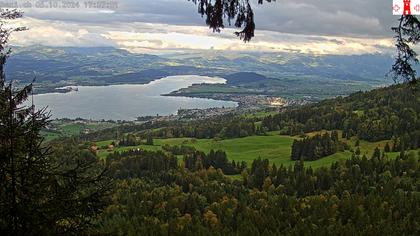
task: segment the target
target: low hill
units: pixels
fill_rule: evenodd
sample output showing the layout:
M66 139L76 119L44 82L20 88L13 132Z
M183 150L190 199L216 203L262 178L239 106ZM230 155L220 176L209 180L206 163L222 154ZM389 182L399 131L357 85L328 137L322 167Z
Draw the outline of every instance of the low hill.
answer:
M256 73L250 72L240 72L238 73L230 74L223 77L227 80L227 84L230 85L237 85L251 83L255 83L266 82L270 79L262 75Z
M320 130L343 130L343 137L349 138L357 135L361 140L374 141L393 139L396 146L396 150L407 148L411 148L415 149L420 147L420 93L419 86L414 86L403 84L373 90L368 92L358 92L346 97L341 97L325 100L321 102L300 107L290 109L277 115L266 117L261 124L269 130L282 130L283 133L292 135L302 133Z
M389 145L388 157L396 157L401 150L416 149L420 148L420 91L413 87L403 84L377 89L372 91L355 93L347 97L339 97L308 105L289 108L277 114L270 112L265 115L254 116L250 115L244 116L230 115L202 120L161 122L154 122L131 126L127 125L82 136L82 140L103 141L108 144L119 140L113 140L116 132L135 134L141 140L145 140L145 134L152 134L155 139L155 144L151 146L140 145L132 147L121 147L118 151L129 150L135 148L142 148L154 150L160 150L163 145L183 145L192 146L201 151L207 152L213 149L220 149L226 152L231 160L251 162L258 157L265 158L276 164L294 164L290 156L293 139L300 139L303 135L310 136L317 134L323 134L329 130L338 130L339 141L345 144L345 149L315 161L311 161L309 165L316 167L328 165L336 161L350 158L357 148L360 153L370 157L377 146L382 152ZM105 159L108 152L104 151L99 154Z
M346 95L356 91L371 89L375 86L387 83L384 76L392 64L392 58L388 55L375 55L317 56L306 54L278 53L251 54L243 53L218 53L212 56L201 52L172 55L160 55L136 54L125 50L109 47L93 47L89 48L32 46L34 47L15 47L6 67L7 78L24 84L32 81L36 77L37 92L52 92L57 88L72 85L105 85L125 83L145 83L166 75L198 75L227 77L229 85L235 86L246 84L244 90L248 93L280 96L292 98L313 97L312 101L340 95Z

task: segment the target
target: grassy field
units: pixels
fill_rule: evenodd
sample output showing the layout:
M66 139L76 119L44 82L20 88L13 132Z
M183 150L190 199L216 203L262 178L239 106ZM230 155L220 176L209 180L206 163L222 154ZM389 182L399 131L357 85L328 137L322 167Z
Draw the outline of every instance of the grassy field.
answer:
M45 131L41 131L40 133L42 137L43 137L45 142L47 142L58 138L61 137L61 134L58 132Z
M45 139L45 141L49 141L60 137L66 137L75 135L79 135L82 130L88 127L86 125L78 123L64 123L64 122L60 124L56 124L56 130L49 130L41 131L41 133Z
M44 137L46 142L62 137L68 137L76 135L79 135L82 130L86 128L83 125L79 124L69 124L67 125L60 125L60 127L56 130L45 130L41 131L41 135Z
M254 159L259 157L270 160L270 163L288 165L295 164L290 158L292 141L297 138L283 135L279 135L277 131L271 132L266 136L252 136L248 137L223 140L205 139L178 138L162 139L154 139L154 145L144 145L129 147L117 147L114 151L123 151L137 148L141 148L147 150L162 150L162 145L183 145L192 146L201 151L208 153L211 149L218 150L223 150L227 153L229 160L241 161L245 161L250 165ZM306 162L305 165L315 168L322 166L327 166L337 161L348 159L353 155L349 150L344 152L339 152L316 161ZM370 157L375 147L379 147L383 150L386 141L376 142L372 142L360 141L360 147L361 153ZM110 153L103 149L98 152L98 157L105 158ZM111 143L112 139L96 143L98 147L105 146ZM347 140L341 139L354 148L355 139ZM395 157L400 153L388 153L388 157ZM307 135L315 135L315 133L311 133Z
M287 136L276 135L274 132L266 136L253 136L242 138L230 139L217 141L213 139L200 139L182 138L160 139L154 139L154 146L143 145L132 147L121 147L116 149L116 151L122 151L137 148L142 148L148 150L161 150L162 145L182 145L193 146L198 150L208 153L211 149L218 150L224 150L227 154L230 160L251 162L258 157L265 158L276 164L283 163L290 157L290 148L294 138ZM108 152L105 150L99 150L98 155L103 158L107 156ZM103 146L111 143L112 139L107 141L97 142L97 146Z
M115 124L107 122L79 122L60 120L55 120L51 123L55 130L45 130L41 131L42 136L45 138L45 141L49 141L60 137L67 137L71 136L80 135L80 133L86 129L90 130L91 131L97 131L102 129L109 128L115 126Z

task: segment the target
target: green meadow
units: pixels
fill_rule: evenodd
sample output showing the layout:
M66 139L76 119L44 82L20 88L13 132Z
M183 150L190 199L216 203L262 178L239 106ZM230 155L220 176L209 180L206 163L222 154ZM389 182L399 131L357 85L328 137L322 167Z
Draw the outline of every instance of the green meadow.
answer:
M291 146L294 139L299 138L284 135L280 135L277 131L268 133L266 136L251 136L242 138L228 139L224 140L208 139L177 138L161 139L154 139L154 145L143 145L128 147L116 147L113 151L123 151L140 148L147 150L162 150L162 145L183 145L195 147L196 149L207 153L211 150L222 150L227 153L229 160L244 161L251 165L253 160L258 158L269 159L270 163L289 165L295 163L290 158ZM316 161L306 162L305 165L315 168L323 166L327 166L337 161L348 159L352 156L352 151L346 151L344 152L339 152ZM386 141L374 142L368 142L360 140L360 147L361 153L370 157L375 147L379 147L382 151ZM105 158L110 153L103 148L98 151L99 158ZM96 142L98 147L103 147L111 143L112 140ZM353 148L356 141L356 139L347 140L341 139L346 142ZM388 153L388 157L395 157L400 153ZM307 135L313 135L316 133L310 133Z
M92 122L80 123L72 121L58 120L52 122L52 124L55 129L56 130L42 130L40 134L44 137L45 141L50 141L57 138L64 137L76 136L80 135L80 133L86 129L88 129L92 131L96 131L107 128L110 128L116 125L116 124L111 123L107 122Z
M66 137L70 136L79 135L82 130L87 127L83 124L77 123L68 123L57 125L57 130L53 131L47 130L41 131L41 133L45 139L45 141L49 141L60 137Z
M242 161L251 162L259 157L268 159L272 162L278 164L287 162L290 156L292 142L293 142L294 137L279 135L271 133L266 136L251 136L243 138L228 139L224 140L206 139L177 138L163 139L154 139L154 145L143 145L131 147L117 147L114 151L121 151L139 148L147 150L161 150L163 145L183 145L195 147L196 149L207 153L211 150L223 150L227 153L229 160ZM95 143L100 147L109 144L113 141L109 140ZM108 152L105 150L99 150L98 155L103 158L107 156Z

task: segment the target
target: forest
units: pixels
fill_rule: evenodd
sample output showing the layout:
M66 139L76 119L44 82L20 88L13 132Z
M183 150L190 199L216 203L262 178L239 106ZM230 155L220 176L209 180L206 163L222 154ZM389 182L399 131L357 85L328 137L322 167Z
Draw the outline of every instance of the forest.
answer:
M419 126L418 118L419 104L418 92L408 85L399 85L367 92L354 94L346 98L338 98L299 108L286 109L276 115L259 118L250 118L242 116L226 116L209 122L197 121L170 123L147 123L140 125L124 125L92 133L87 136L59 138L44 144L39 132L49 121L41 113L33 113L32 108L25 112L27 121L22 123L16 115L12 124L19 128L11 135L13 142L20 143L11 155L9 143L3 142L0 150L7 156L15 158L25 164L17 171L23 176L31 176L31 179L18 177L17 197L24 200L16 203L17 212L11 203L12 195L2 195L0 205L3 209L0 221L0 231L8 236L15 226L17 235L61 234L76 235L324 235L328 234L355 235L416 235L420 233L420 153L417 142ZM292 145L291 159L295 161L293 165L277 165L257 156L251 164L231 160L224 150L211 150L207 154L185 145L164 145L160 151L144 150L140 148L111 152L104 158L100 158L90 147L91 139L113 135L121 146L126 147L140 143L152 146L155 138L177 135L195 138L210 137L225 139L256 134L263 135L269 130L300 133L311 131L321 131L295 139ZM340 139L337 129L341 129L345 139L350 135L369 140L365 135L365 123L380 123L392 120L396 126L380 131L388 141L383 149L376 148L369 157L358 150L359 138L351 158L316 168L304 165L306 163L348 148ZM0 176L11 176L7 163L3 162L5 172ZM389 151L400 152L396 159L386 156ZM26 92L15 98L22 100L31 92L29 86ZM1 118L8 123L10 113L3 111ZM32 155L32 162L25 162L25 153ZM38 175L44 180L33 185ZM8 219L9 214L16 216Z
M184 167L191 171L197 171L205 169L213 168L222 170L223 174L230 175L240 174L247 166L246 162L242 161L241 163L235 163L235 161L229 162L229 161L225 152L221 150L213 151L215 150L211 150L207 156L205 153L197 151L191 153L184 156Z
M269 130L279 130L283 133L293 135L321 130L343 130L343 137L349 138L355 136L368 141L375 141L393 139L396 144L400 147L416 149L420 146L420 91L415 87L406 84L402 84L374 90L366 92L359 92L343 98L339 97L334 99L326 100L316 104L307 105L303 107L289 109L279 114L267 117L262 120L262 125Z
M420 151L408 150L418 148L418 143L403 136L416 137L419 129L417 115L419 110L417 92L407 85L399 85L367 92L358 93L346 98L338 98L300 108L287 109L276 115L263 118L250 118L234 116L225 116L218 122L207 122L193 121L174 124L165 123L165 127L148 129L152 124L144 124L141 129L124 128L144 139L151 136L157 138L183 136L196 138L209 137L229 139L225 134L256 134L256 130L268 130L299 134L310 131L333 130L295 139L292 145L291 159L296 160L295 165L276 165L266 159L256 158L251 165L230 161L228 155L220 150L212 150L208 153L200 152L189 146L165 145L161 151L132 150L112 153L103 161L97 161L108 167L107 177L115 183L111 198L104 209L94 220L94 226L89 229L89 234L144 235L317 235L333 234L356 235L415 235L420 233L420 168ZM339 134L335 129L342 129L344 139L355 135L361 140L371 140L365 136L365 123L388 122L388 118L396 123L394 128L381 131L385 134L379 138L388 140L383 151L376 147L371 156L360 153L358 139L351 159L316 168L305 167L305 161L315 160L347 148L346 144L339 141ZM396 158L388 158L385 154L391 151L401 152ZM82 150L86 147L81 139L75 147ZM411 110L411 117L396 115ZM128 135L121 140L135 140L134 136ZM254 122L262 122L261 127L255 127ZM58 142L64 143L69 141L65 139ZM410 125L402 125L408 120ZM228 175L236 174L237 178Z
M292 145L291 160L301 160L308 161L320 159L320 158L331 155L335 153L340 150L344 150L345 145L339 141L337 130L330 133L332 134L325 133L322 135L318 134L313 137L307 137L301 140L294 140Z
M161 167L153 167L153 175L144 174L142 178L124 177L117 173L112 174L118 179L116 190L113 194L112 201L97 220L98 225L93 232L101 234L130 235L317 235L335 234L346 235L417 235L420 231L420 185L418 180L420 176L420 153L412 151L400 155L396 160L385 159L382 155L369 157L355 155L352 159L326 167L315 169L305 167L303 162L299 161L290 167L270 165L269 161L258 159L253 162L251 167L242 171L243 180L232 180L213 167L193 170L189 168L179 167L169 168L170 160L158 153L147 157L152 161L160 158ZM131 170L132 163L113 159L114 165L121 165L120 169L129 170L125 176L137 176L137 170Z

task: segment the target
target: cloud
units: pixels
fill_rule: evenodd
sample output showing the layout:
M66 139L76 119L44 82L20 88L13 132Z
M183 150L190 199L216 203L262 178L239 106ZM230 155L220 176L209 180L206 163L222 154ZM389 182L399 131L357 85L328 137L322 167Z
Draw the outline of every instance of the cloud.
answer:
M132 52L141 53L157 53L176 52L187 50L224 50L246 52L291 52L318 54L353 54L376 53L390 53L393 47L393 41L387 38L379 39L367 39L344 37L292 34L261 30L257 32L255 39L248 43L244 43L235 37L233 29L227 29L217 35L204 26L185 26L154 23L123 23L89 25L74 23L64 23L60 21L54 21L26 18L15 23L17 25L24 25L29 27L28 31L21 32L14 34L11 43L19 45L29 45L38 44L50 46L110 46L127 49Z
M78 9L49 9L31 8L25 9L25 19L18 23L29 27L30 31L20 33L15 35L13 42L21 45L40 44L54 46L115 46L135 52L158 53L163 51L198 50L266 51L273 52L293 51L302 53L325 54L342 54L387 53L393 50L392 34L389 29L394 23L396 19L391 13L390 2L381 0L356 0L350 1L328 0L302 0L298 1L284 0L260 5L253 3L257 28L256 35L250 43L244 43L233 35L234 29L228 27L219 34L214 33L205 26L204 20L197 12L197 7L192 2L185 0L116 0L118 4L118 9L94 9L82 7Z
M336 0L279 0L270 3L256 4L256 0L251 0L254 10L257 29L287 33L336 36L369 37L383 37L391 35L390 27L396 23L396 17L391 15L391 1L375 0L354 0L350 1ZM201 26L205 25L205 20L197 12L197 6L190 1L184 0L112 0L118 2L118 8L111 11L105 11L101 9L84 8L82 3L78 9L64 9L56 8L50 9L30 8L26 9L27 16L47 20L58 20L90 24L95 23L111 24L116 23L130 23L135 22L168 24L173 25L182 25Z
M23 26L28 27L28 31L17 32L12 35L10 42L13 44L24 46L34 45L59 46L79 46L83 47L92 46L118 46L113 41L108 39L100 34L103 29L100 27L91 26L85 27L75 24L71 24L59 21L46 21L27 18L14 22L14 26Z
M390 27L394 25L396 21L396 17L392 16L391 7L391 2L380 0L371 0L367 1L363 0L342 1L338 0L302 0L298 1L284 0L279 0L274 4L265 4L255 8L255 14L259 27L268 30L292 33L325 35L334 36L375 37L380 37L389 36L391 32Z

